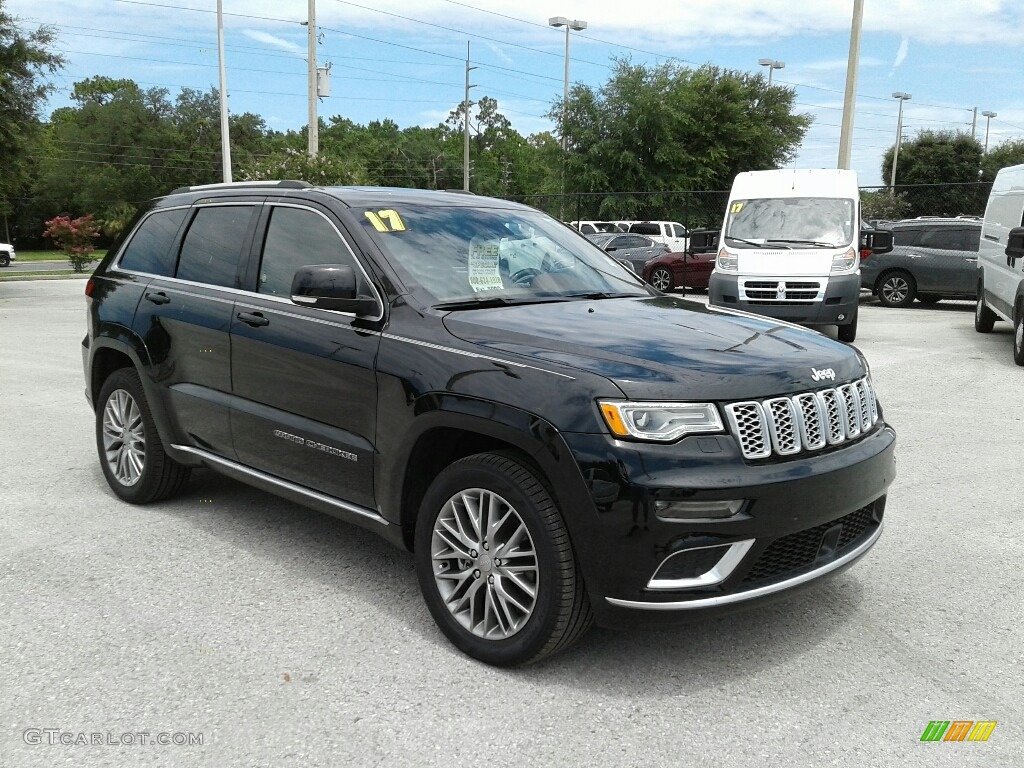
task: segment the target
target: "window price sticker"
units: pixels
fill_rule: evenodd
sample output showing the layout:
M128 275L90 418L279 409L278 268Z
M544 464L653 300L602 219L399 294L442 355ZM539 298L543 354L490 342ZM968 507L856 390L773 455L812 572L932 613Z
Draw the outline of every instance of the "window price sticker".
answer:
M493 290L500 290L504 288L499 269L499 245L497 241L491 240L486 240L474 237L470 243L468 267L469 283L474 292Z

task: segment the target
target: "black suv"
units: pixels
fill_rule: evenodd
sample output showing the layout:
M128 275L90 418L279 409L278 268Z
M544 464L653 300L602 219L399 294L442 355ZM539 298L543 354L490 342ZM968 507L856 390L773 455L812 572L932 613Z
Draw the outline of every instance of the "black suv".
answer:
M855 349L785 322L713 308L660 294L573 230L539 211L515 203L463 194L398 189L310 187L299 181L180 189L148 205L88 280L88 332L83 342L86 393L95 410L100 464L114 493L133 504L157 501L180 491L192 468L204 466L370 529L413 553L426 604L446 636L464 652L498 666L530 662L568 646L595 621L607 626L683 617L799 586L853 563L879 539L887 489L894 476L894 432L882 420L866 363Z
M890 224L895 244L891 252L873 255L870 251L861 253L861 287L875 293L883 305L891 307L908 307L916 300L930 305L944 299L976 299L977 268L982 220L971 217L952 218L920 217Z

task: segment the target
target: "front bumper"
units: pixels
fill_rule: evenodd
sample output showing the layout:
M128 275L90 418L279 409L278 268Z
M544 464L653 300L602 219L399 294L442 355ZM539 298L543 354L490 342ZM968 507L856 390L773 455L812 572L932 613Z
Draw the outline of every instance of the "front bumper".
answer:
M862 277L857 273L845 275L829 276L823 295L819 299L812 301L769 300L757 301L745 298L740 284L746 280L781 283L798 281L802 278L764 278L714 272L709 280L709 305L736 309L807 325L842 325L852 322L857 316ZM807 278L822 283L826 278Z
M800 587L851 565L871 548L881 533L887 488L895 477L894 453L895 433L880 421L869 434L853 443L787 460L745 462L732 436L692 437L670 446L618 441L602 435L564 435L587 481L595 514L590 525L570 526L598 623L607 626L634 626L638 623L662 623L706 615L709 609L729 609L769 595ZM673 580L662 578L665 564L675 556L687 557L700 550L740 553L711 583L677 580L694 586L672 588ZM739 512L727 519L669 520L660 516L655 502L727 501L742 501Z

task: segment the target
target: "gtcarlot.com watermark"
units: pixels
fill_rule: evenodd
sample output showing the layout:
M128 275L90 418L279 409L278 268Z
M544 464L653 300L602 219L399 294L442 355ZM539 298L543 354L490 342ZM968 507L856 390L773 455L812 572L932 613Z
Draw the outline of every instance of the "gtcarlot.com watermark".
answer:
M164 732L136 731L114 732L110 731L98 732L77 732L56 728L27 728L22 733L23 742L29 745L66 746L186 746L204 745L204 736L203 732Z

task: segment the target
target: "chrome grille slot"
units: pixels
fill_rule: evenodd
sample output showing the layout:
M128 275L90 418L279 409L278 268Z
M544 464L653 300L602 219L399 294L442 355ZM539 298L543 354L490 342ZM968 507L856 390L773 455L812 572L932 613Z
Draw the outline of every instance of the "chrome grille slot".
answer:
M822 424L822 408L816 395L812 393L805 393L793 397L796 408L801 437L804 447L809 450L819 449L825 445L826 439Z
M769 427L773 451L779 455L791 455L797 453L802 449L796 422L796 415L793 401L789 398L777 398L764 401L764 408Z
M739 440L744 457L750 459L762 459L771 456L771 445L769 440L766 419L760 403L756 402L740 402L727 405L725 409L730 426Z
M772 456L791 456L849 442L867 433L878 420L878 408L870 378L864 377L858 381L832 388L757 401L748 401L726 404L724 408L730 426L739 441L745 459L763 459Z

